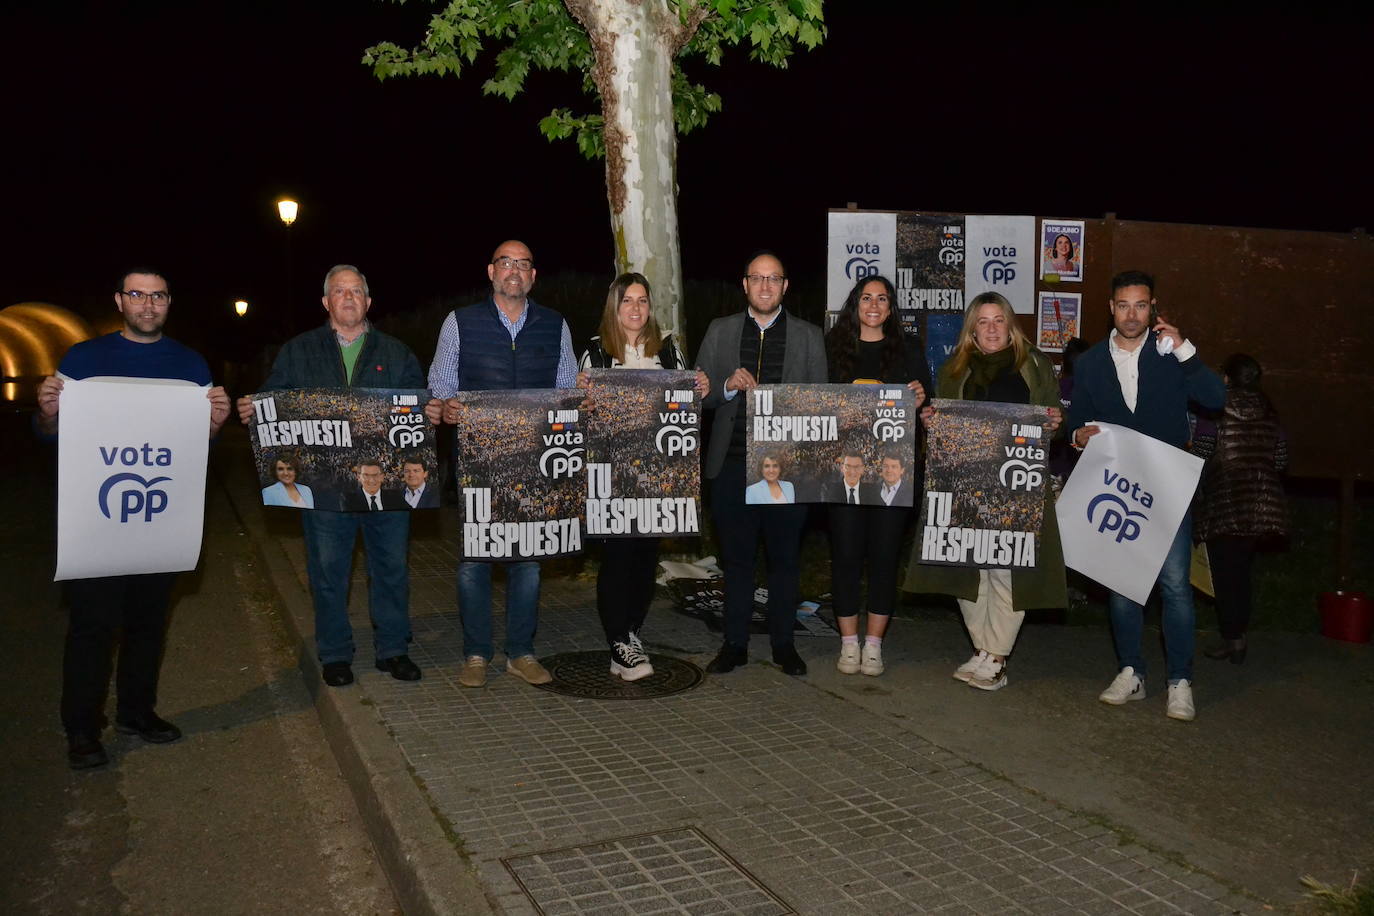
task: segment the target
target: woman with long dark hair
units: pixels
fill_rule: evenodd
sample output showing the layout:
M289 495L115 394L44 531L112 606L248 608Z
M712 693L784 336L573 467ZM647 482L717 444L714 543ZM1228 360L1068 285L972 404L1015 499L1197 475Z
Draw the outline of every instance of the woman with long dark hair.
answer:
M954 671L954 678L980 689L994 691L1007 685L1006 665L1028 608L1066 607L1067 603L1065 572L1051 488L1047 486L1036 567L1006 570L920 564L920 542L916 543L904 586L908 591L947 594L957 598L975 653ZM1017 324L1009 301L998 293L986 292L970 301L956 348L941 369L936 387L937 398L1040 405L1050 408L1047 430L1053 434L1063 420L1050 359L1033 346ZM932 413L928 408L921 419L927 420Z
M1194 453L1205 459L1194 520L1194 538L1207 545L1222 643L1203 651L1207 657L1239 664L1247 657L1246 634L1252 610L1252 568L1257 545L1262 538L1281 538L1287 535L1287 513L1281 475L1287 464L1287 440L1275 408L1260 386L1262 368L1254 358L1240 352L1227 358L1222 366L1227 388L1226 402L1210 436L1200 426L1194 440Z
M881 505L829 505L833 606L842 641L836 667L840 673L876 676L884 672L881 644L896 604L898 557L905 527L911 518L911 481L916 475L915 460L904 463L901 455L885 454L878 467L865 469L865 476L875 476ZM895 289L883 276L870 276L855 283L825 340L830 383L879 383L904 386L913 391L917 409L925 400L931 374L918 336L905 334L897 312ZM859 645L858 628L861 583L866 563L868 571L867 618L865 644Z
M603 538L600 567L597 578L597 607L611 656L610 673L628 682L652 675L654 670L639 636L654 594L659 538ZM669 333L662 332L653 314L649 280L641 274L632 272L619 275L610 286L597 337L593 337L580 362L579 387L588 387L585 370L593 368L637 369L685 369L689 364ZM699 399L709 394L709 378L698 368L695 387Z

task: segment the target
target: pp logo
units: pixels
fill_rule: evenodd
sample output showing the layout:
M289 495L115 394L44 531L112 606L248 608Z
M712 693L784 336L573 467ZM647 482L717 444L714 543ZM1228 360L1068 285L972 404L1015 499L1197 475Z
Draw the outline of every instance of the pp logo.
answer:
M131 518L142 515L142 521L149 522L154 515L165 511L169 498L165 490L153 489L153 485L173 479L164 475L147 480L137 474L126 472L110 476L101 486L98 495L98 501L101 512L107 518L112 518L109 502L111 491L121 484L137 484L119 489L119 520L121 524L129 522Z
M580 447L571 449L555 447L545 450L541 455L539 461L539 468L542 475L551 479L571 478L582 470L584 463L582 455L584 449Z
M422 445L425 437L423 426L413 426L395 425L388 430L388 441L395 447L404 449Z
M1087 517L1090 523L1097 522L1099 532L1115 532L1115 542L1135 540L1141 532L1141 524L1134 519L1149 520L1143 512L1130 510L1121 498L1111 493L1103 493L1093 498L1089 503L1087 509ZM1094 512L1102 506L1098 519L1094 520Z
M660 453L669 456L679 455L684 456L695 452L697 448L696 430L677 426L667 425L659 429L655 437L655 446Z
M879 268L877 260L871 260L860 257L853 257L845 264L845 276L856 281L879 273Z
M999 469L998 476L1002 485L1013 491L1020 489L1030 492L1043 483L1043 464L1030 464L1018 459L1013 459L1003 463Z
M881 442L888 442L901 440L906 436L906 430L904 424L887 416L876 420L873 425L872 432L875 438Z
M982 269L983 280L993 285L1004 284L1009 284L1016 278L1015 261L987 260Z

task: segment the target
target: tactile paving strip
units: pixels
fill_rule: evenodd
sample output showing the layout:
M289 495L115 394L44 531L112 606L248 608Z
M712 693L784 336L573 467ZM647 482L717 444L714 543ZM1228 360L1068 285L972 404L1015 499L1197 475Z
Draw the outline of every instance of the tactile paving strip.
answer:
M648 699L664 697L693 689L703 681L704 671L692 663L661 654L653 654L650 659L655 673L630 683L609 673L610 660L609 651L584 651L558 654L540 660L553 677L553 681L539 688L561 695L594 699Z
M746 916L785 916L796 912L697 829L689 827L670 831L626 837L603 842L502 859L505 866L540 913L550 916L617 913L742 914Z

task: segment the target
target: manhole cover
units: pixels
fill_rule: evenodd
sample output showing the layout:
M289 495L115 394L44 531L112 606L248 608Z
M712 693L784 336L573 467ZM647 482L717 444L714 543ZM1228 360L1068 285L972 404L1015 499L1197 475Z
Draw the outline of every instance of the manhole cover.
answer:
M609 673L610 657L608 651L587 651L557 654L540 660L553 676L553 681L538 687L558 694L583 698L606 699L646 699L662 697L693 689L702 682L705 673L692 663L661 654L652 654L650 658L655 674L633 682L627 682Z

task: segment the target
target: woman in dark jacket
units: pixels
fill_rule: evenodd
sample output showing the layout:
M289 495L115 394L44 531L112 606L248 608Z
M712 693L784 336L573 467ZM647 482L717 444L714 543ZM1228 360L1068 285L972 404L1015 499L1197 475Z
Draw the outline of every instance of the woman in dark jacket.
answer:
M876 676L884 671L880 646L896 602L898 557L905 527L911 517L911 504L831 505L829 507L833 605L842 640L837 669L840 673ZM904 333L895 305L896 297L892 283L879 275L861 279L852 289L825 340L830 383L879 383L904 385L913 392L917 409L924 403L931 375L919 338ZM913 482L916 472L915 461L903 462L903 456L892 454L883 456L878 495L885 504L901 489L902 477ZM858 639L859 595L866 560L869 578L866 637L861 650Z
M1208 658L1243 663L1247 650L1245 636L1250 618L1253 560L1257 542L1264 537L1287 536L1286 505L1280 476L1287 463L1287 442L1275 408L1259 386L1263 368L1251 356L1237 353L1227 358L1222 367L1229 393L1213 437L1200 427L1194 442L1194 452L1205 459L1193 536L1206 544L1210 562L1222 643L1203 652Z

